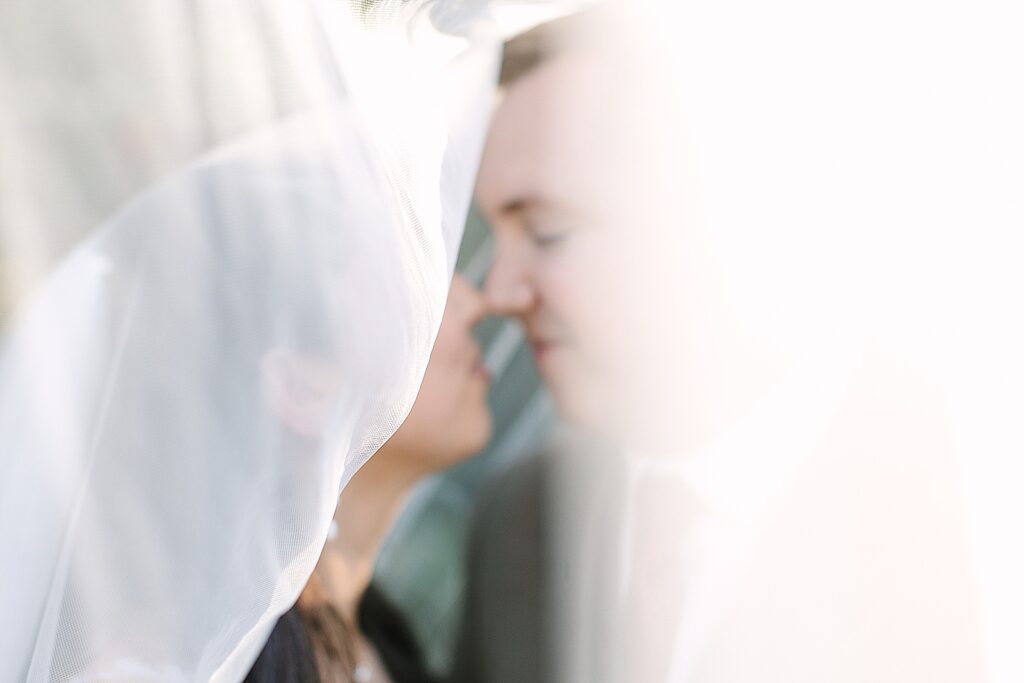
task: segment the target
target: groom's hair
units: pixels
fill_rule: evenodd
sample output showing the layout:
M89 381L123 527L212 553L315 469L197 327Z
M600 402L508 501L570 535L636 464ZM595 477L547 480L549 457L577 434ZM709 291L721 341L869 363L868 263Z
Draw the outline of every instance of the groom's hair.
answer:
M593 19L597 16L597 10L588 10L544 23L508 41L504 47L499 83L502 88L507 88L533 71L542 64L560 55L592 44Z

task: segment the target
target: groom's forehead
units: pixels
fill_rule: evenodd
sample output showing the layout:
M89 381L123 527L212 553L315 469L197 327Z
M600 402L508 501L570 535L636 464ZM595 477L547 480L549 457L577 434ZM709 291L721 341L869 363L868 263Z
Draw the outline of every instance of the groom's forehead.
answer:
M558 201L560 195L576 191L575 185L585 180L600 142L596 129L600 115L599 107L603 86L597 88L594 65L582 56L568 55L555 58L514 83L507 91L496 113L489 133L477 187L477 201L485 211L493 213L508 205Z

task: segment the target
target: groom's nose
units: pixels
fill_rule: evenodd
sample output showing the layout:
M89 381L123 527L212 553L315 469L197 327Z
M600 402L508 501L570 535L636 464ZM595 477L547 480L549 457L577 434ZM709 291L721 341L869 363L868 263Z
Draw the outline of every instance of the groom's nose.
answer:
M493 313L500 315L523 315L533 308L536 303L537 295L530 273L527 250L523 249L513 241L498 239L496 243L495 256L484 286L484 294Z

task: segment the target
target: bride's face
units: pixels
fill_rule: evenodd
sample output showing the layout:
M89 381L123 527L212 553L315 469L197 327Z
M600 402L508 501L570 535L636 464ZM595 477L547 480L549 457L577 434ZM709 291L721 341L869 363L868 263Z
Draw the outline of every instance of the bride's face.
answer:
M446 307L418 395L406 420L373 459L378 462L425 474L442 469L474 455L485 446L491 432L491 417L486 400L490 377L483 365L481 350L473 335L473 329L488 313L483 296L457 274L453 280ZM336 403L339 390L338 370L330 363L307 355L276 348L263 359L264 391L273 410L292 433L311 439L320 438L328 416Z
M439 470L472 456L485 446L491 432L491 418L486 399L490 378L482 362L481 350L473 335L473 329L488 313L483 297L464 278L455 275L442 321L417 398L407 418L388 443L388 449L414 461L413 465L427 472Z

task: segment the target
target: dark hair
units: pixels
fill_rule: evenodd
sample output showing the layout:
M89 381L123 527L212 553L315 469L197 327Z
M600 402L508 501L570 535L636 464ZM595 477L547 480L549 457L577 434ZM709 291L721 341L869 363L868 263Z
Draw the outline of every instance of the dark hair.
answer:
M596 10L589 10L544 23L509 40L504 47L499 82L502 87L507 87L529 74L542 64L564 53L591 43L590 33L593 28L591 24L596 15Z
M313 651L313 646L299 610L295 606L280 617L267 642L246 678L244 683L321 683L321 679L316 667Z
M247 679L249 683L269 683L280 680L301 680L313 683L335 683L339 681L353 681L355 667L357 662L355 636L353 629L334 605L329 601L315 570L295 605L281 617Z
M310 601L300 598L299 602L280 618L244 683L334 683L339 680L351 680L355 665L354 636L348 624L334 607L321 600ZM358 611L359 628L374 647L390 678L397 683L436 683L425 666L417 643L404 617L379 588L371 584L360 600Z

